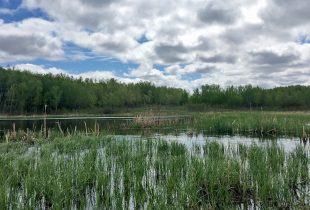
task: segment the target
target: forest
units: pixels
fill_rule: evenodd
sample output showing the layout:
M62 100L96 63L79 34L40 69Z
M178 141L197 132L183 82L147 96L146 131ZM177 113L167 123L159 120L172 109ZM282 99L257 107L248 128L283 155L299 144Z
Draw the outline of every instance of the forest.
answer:
M0 112L7 114L15 114L42 113L43 107L47 104L48 112L52 113L81 110L100 109L108 113L112 111L116 108L127 108L140 107L152 105L177 106L185 106L198 109L202 107L236 109L252 108L257 109L310 109L310 86L297 86L277 87L270 89L266 89L249 85L236 87L232 86L224 88L218 85L204 85L196 90L191 94L185 90L179 88L163 87L159 87L149 82L144 82L125 84L114 79L104 80L96 82L90 79L78 79L61 74L57 75L45 74L47 75L35 74L25 71L20 71L13 69L8 69L0 68Z

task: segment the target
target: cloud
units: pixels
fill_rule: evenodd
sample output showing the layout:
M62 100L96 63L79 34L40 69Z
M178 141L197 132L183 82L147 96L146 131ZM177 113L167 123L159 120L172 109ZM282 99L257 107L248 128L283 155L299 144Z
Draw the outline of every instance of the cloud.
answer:
M148 81L158 86L165 86L172 87L183 88L189 91L191 91L201 85L201 83L199 83L199 78L198 80L190 81L182 79L181 75L179 74L174 74L168 70L162 71L146 63L143 64L141 64L137 69L132 69L129 73L129 74L124 75L130 78L139 78L143 80L141 81Z
M55 75L62 74L74 78L92 79L94 81L98 82L104 80L112 79L113 78L121 82L128 83L136 83L140 81L147 81L152 83L158 86L163 86L184 88L188 90L188 91L192 91L194 87L197 88L201 83L193 85L191 82L182 80L180 76L169 74L170 75L165 74L161 71L146 64L141 65L135 69L131 69L130 72L120 76L117 75L111 71L105 70L99 70L91 71L80 73L70 73L62 69L57 68L53 67L46 67L42 65L38 65L27 63L23 64L14 65L14 69L23 71L27 71L38 74L50 74ZM195 81L192 83L198 83Z
M38 0L23 0L22 7L30 10L33 9L42 9L48 13L52 18L65 24L70 24L78 29L84 28L85 29L89 29L94 31L105 28L109 30L113 28L110 26L106 28L112 21L116 24L122 24L118 21L117 23L118 17L115 13L117 7L114 3L119 1L103 0L104 1L96 0L92 0L88 1L84 0L78 0L70 2L70 4L61 0L56 0L51 3L46 1Z
M105 71L101 70L79 73L73 74L75 73L69 73L65 70L53 67L46 67L42 65L38 65L27 63L25 64L18 64L14 66L14 69L24 71L28 71L37 74L48 74L57 75L61 74L78 79L79 78L87 79L91 79L95 81L106 80L113 78L117 79L120 81L125 81L115 75L113 72L109 71ZM133 82L135 80L133 80L129 82Z
M253 52L249 54L252 56L252 62L259 65L289 65L293 63L295 61L299 60L299 56L293 53L288 53L278 54L274 52L270 51L262 51L258 52Z
M262 37L266 38L265 37L265 34L273 35L272 34L271 32L267 32L263 25L261 24L243 24L243 25L232 28L226 29L225 33L221 34L220 37L225 43L229 45L233 45L233 47L236 47L236 45L241 45L241 44L254 42ZM259 42L261 42L260 39Z
M45 68L44 66L36 65L28 63L24 63L26 64L18 64L14 66L14 70L15 69L23 71L28 71L37 74L51 74L55 75L60 74L67 74L64 70L53 67L49 68Z
M183 44L179 43L175 45L164 44L160 45L159 45L155 47L155 51L158 57L165 63L174 63L183 62L187 59L183 57L188 51L188 50Z
M117 0L81 0L79 1L85 5L88 5L94 7L99 7L106 6L114 2L117 2Z
M23 60L32 60L38 58L43 58L52 60L56 60L61 58L64 54L62 48L62 44L59 38L53 36L52 31L46 28L51 25L49 22L39 19L29 19L19 23L4 23L0 24L0 62L6 61Z
M202 57L204 56L199 57L199 60L203 62L210 63L235 63L236 61L236 57L231 55L227 55L218 54L208 57Z
M213 24L230 24L235 23L240 15L240 8L237 6L227 2L224 3L219 1L211 1L202 9L198 11L198 18L202 21L206 23Z
M195 69L196 74L197 73L199 73L207 75L211 76L209 75L213 74L219 74L221 72L218 68L217 70L217 67L211 65L207 65L205 66L201 66Z
M42 58L54 58L52 59L58 58L62 56L62 52L61 50L60 43L56 40L52 38L39 35L35 36L28 34L23 34L19 35L15 34L11 35L7 34L0 34L0 51L8 57L16 57L21 59ZM0 57L1 60L5 60L2 58Z
M230 1L200 0L193 1L183 0L174 1L158 0L89 0L79 0L67 2L62 0L45 1L41 0L23 0L21 8L30 12L39 9L48 15L48 21L41 18L29 18L18 22L6 23L0 20L0 62L35 63L36 59L88 62L98 59L117 59L124 63L136 64L140 67L122 72L115 69L111 71L105 70L100 73L101 66L95 72L85 68L85 73L80 73L83 77L100 78L117 78L123 81L151 81L158 85L165 85L185 88L191 90L199 85L206 83L225 85L237 85L250 83L267 87L289 84L304 84L309 77L305 72L309 71L310 55L309 35L310 27L310 9L307 0L286 1L280 0L234 0ZM140 37L146 37L148 42L139 42ZM67 45L75 45L75 51L68 49ZM164 68L155 68L160 64ZM4 13L10 11L0 10Z
M215 74L220 72L220 70L218 69L213 65L202 63L194 63L196 64L191 64L183 66L177 65L172 65L165 68L165 71L167 74L179 76L184 76L197 73L195 74L209 75L215 73Z
M261 16L266 23L267 24L271 26L279 27L288 28L296 27L302 25L309 25L310 13L309 14L310 9L310 5L308 0L283 1L284 0L272 0L268 1L268 7L261 11Z

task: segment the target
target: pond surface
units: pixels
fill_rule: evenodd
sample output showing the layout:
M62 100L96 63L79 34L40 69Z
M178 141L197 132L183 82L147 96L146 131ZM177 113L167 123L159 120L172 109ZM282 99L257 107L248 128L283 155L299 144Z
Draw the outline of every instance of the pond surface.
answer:
M131 116L110 116L106 117L96 116L86 116L82 117L75 116L71 117L50 117L46 118L46 123L47 127L58 131L58 122L63 130L72 130L76 129L80 131L84 131L86 125L88 129L94 129L95 124L99 125L101 131L106 131L106 133L111 133L115 138L131 140L148 138L148 139L172 141L184 144L190 149L196 145L204 145L208 141L215 141L221 143L226 147L232 147L240 145L238 144L250 145L254 143L262 146L274 143L283 147L286 152L289 152L293 150L298 146L302 144L307 150L310 145L301 143L299 138L289 137L283 137L270 139L254 137L240 136L239 135L235 136L224 135L220 136L213 136L207 135L202 131L193 132L191 129L184 130L180 129L176 129L172 126L158 129L155 127L151 129L142 129L138 130L132 129L135 117ZM44 123L44 117L34 117L29 119L21 118L10 119L0 118L0 138L3 137L5 130L12 130L14 124L16 130L25 130L29 129L33 131L41 131ZM148 117L151 118L162 121L174 120L181 123L188 123L191 117L186 115L179 116L152 116Z
M147 136L139 135L113 135L112 137L122 140L122 139L131 140L142 140L146 138L149 139L160 140L164 140L170 142L176 142L184 144L191 151L196 145L201 146L205 145L207 141L208 142L217 142L223 144L226 148L230 147L230 148L234 147L237 148L239 144L242 144L248 146L255 144L263 146L267 146L271 144L275 144L283 148L288 153L292 151L298 147L298 146L303 145L306 150L309 150L309 143L305 144L301 143L299 138L295 138L283 137L271 139L253 137L239 136L240 135L234 136L227 135L221 136L213 136L205 135L202 133L198 133L191 135L184 133L180 133L178 134L155 134Z
M132 126L136 117L132 116L110 116L106 117L96 116L88 116L78 117L72 116L74 117L46 117L46 124L47 128L55 129L58 130L58 122L63 130L72 130L85 131L85 126L89 129L93 129L95 126L97 124L101 130L110 131L116 132L120 134L125 134L131 131L127 130ZM7 130L12 130L14 125L16 130L25 130L29 129L33 131L41 131L45 121L43 117L33 117L31 118L0 118L0 135L4 133ZM181 115L179 116L144 116L143 119L151 119L155 121L162 122L169 121L173 120L178 122L183 123L191 118L191 116L185 115Z

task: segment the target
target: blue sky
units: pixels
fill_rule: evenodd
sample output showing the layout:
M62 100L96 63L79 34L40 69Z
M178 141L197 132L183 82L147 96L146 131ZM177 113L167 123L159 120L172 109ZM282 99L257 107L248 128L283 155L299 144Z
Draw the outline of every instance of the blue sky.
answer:
M0 0L0 65L4 67L8 66L37 73L64 73L70 75L102 79L115 78L123 82L149 81L155 84L183 88L191 90L204 84L218 84L222 86L251 84L266 87L282 86L294 84L309 85L310 43L309 39L310 29L310 5L307 0L298 0L284 4L277 0L255 0L251 1L241 0L224 1L206 0L197 0L194 4L186 0L171 1L159 0L146 1L142 0L79 0L67 2L60 0L47 1L35 0Z
M50 19L46 13L40 9L39 8L31 10L23 8L20 8L22 1L20 0L3 0L1 1L0 2L0 8L7 9L13 11L15 11L10 14L6 14L8 13L2 14L0 12L0 19L7 23L12 22L16 22L21 21L28 18L38 17L39 18Z
M50 67L54 67L68 71L70 73L79 73L87 71L104 70L109 70L114 72L117 74L121 74L128 71L128 69L133 68L137 68L138 64L131 62L123 62L116 58L111 57L107 57L93 54L90 49L83 48L68 42L62 43L65 55L70 55L79 52L90 56L89 58L81 60L77 59L73 60L69 58L55 61L42 58L38 59L31 60L32 64L44 66L48 68ZM2 0L0 3L0 8L5 9L11 10L11 13L0 13L0 18L6 23L17 23L30 18L38 18L46 20L53 20L41 8L29 9L21 7L22 0ZM13 66L27 62L27 60L15 60L17 61L5 62L1 62L1 66ZM143 43L148 41L145 36L141 36L138 42Z

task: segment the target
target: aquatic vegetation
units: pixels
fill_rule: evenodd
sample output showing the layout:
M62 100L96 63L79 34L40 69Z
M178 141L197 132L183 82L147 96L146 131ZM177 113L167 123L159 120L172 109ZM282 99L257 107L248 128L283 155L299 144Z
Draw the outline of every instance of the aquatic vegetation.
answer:
M13 142L0 145L0 209L68 209L103 208L112 209L127 208L192 209L231 209L238 208L269 209L296 209L309 208L310 201L309 152L301 146L290 152L285 152L282 147L271 142L263 147L255 144L247 146L241 144L236 147L226 147L218 143L206 140L205 145L195 145L191 147L175 142L143 138L139 140L128 140L104 136L82 136L76 135L65 140L61 137L57 138L50 142L42 141L33 145Z
M251 112L243 112L237 111L235 112L209 112L200 114L194 121L192 124L197 130L202 130L206 133L213 134L240 134L244 135L265 136L289 136L302 137L306 134L310 133L310 115L303 113L281 112L265 112L261 111Z
M32 142L43 137L47 139L52 139L59 136L70 137L83 134L87 136L95 134L97 135L108 134L143 134L166 133L177 133L184 132L194 136L197 133L203 133L207 135L244 135L260 137L277 137L282 136L299 137L305 143L309 142L310 126L310 115L302 112L262 112L229 111L227 112L216 112L190 113L187 115L177 115L171 116L159 115L155 112L151 112L129 117L111 117L108 119L91 116L90 117L58 118L46 119L46 128L43 120L29 119L30 120L22 119L0 120L0 138L3 141L19 141L19 140Z

